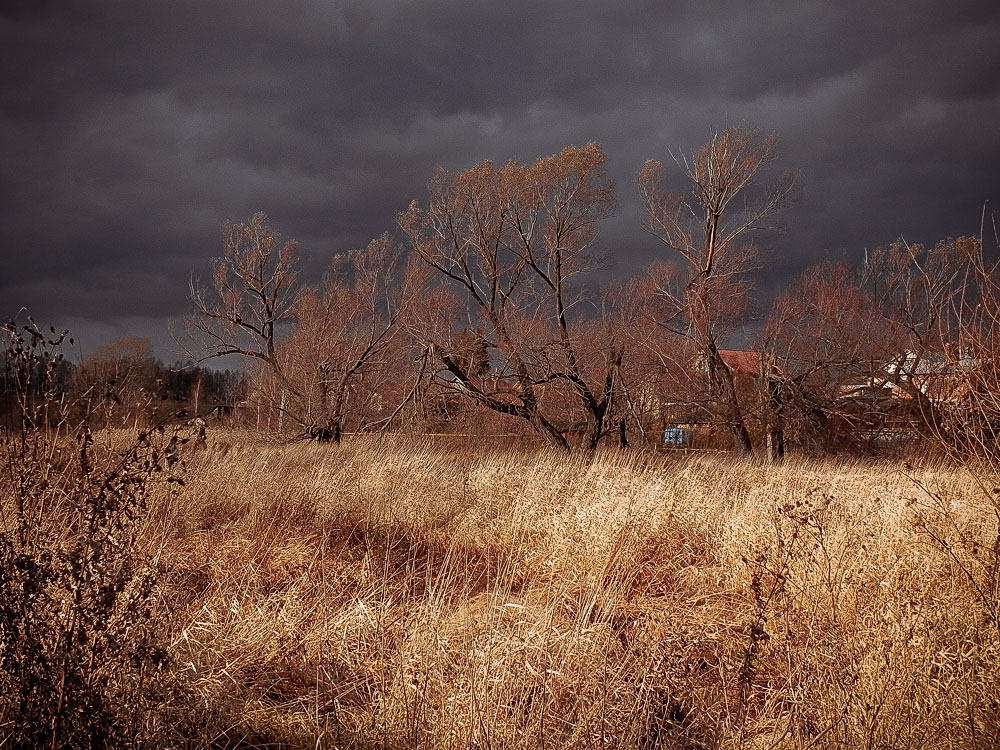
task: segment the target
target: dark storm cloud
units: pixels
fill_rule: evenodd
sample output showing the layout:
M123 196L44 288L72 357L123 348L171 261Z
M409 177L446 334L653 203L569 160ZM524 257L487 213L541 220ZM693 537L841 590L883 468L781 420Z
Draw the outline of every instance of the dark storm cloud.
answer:
M902 4L802 1L640 3L556 2L208 2L22 3L0 16L0 156L0 317L28 305L40 320L73 320L96 335L134 326L147 332L184 309L187 278L220 249L219 223L265 209L285 235L298 238L313 258L312 274L336 251L358 246L393 225L394 214L423 192L434 167L462 168L485 158L531 160L570 145L600 140L619 186L619 211L601 237L620 274L634 271L658 251L641 231L632 178L641 161L695 148L716 127L745 122L782 137L781 165L802 172L803 200L787 217L789 232L774 240L765 289L819 257L849 257L901 235L929 243L947 235L976 232L983 200L999 200L996 175L1000 157L1000 11L994 2L910 2Z

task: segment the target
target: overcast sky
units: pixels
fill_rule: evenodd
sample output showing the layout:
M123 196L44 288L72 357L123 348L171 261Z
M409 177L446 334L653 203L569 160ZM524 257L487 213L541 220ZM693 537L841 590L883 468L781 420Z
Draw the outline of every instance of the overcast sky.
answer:
M72 326L88 350L125 331L154 338L160 356L171 358L165 321L185 313L188 278L207 274L208 260L221 252L220 223L265 211L285 237L299 240L316 274L332 253L358 247L395 224L395 215L413 199L422 199L435 166L463 169L483 159L529 161L594 139L602 144L618 187L619 208L599 239L619 275L637 272L660 251L642 229L633 176L644 160L696 149L716 128L745 123L782 139L778 163L801 174L803 197L786 216L788 231L765 248L765 291L820 258L853 259L900 236L923 242L978 232L984 200L1000 208L1000 3L995 0L825 0L646 2L549 1L508 2L358 0L53 2L8 0L0 14L0 318L10 318L24 305L40 323Z

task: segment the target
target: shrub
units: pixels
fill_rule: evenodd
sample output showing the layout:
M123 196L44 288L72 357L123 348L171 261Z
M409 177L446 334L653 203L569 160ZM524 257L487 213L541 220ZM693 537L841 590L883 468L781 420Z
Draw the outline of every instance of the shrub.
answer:
M186 437L160 429L142 432L122 446L110 440L99 446L85 424L73 426L68 419L71 409L57 379L64 335L48 339L32 323L20 328L8 323L3 330L8 391L13 391L17 419L14 428L0 435L0 745L19 747L94 747L140 745L164 658L151 615L157 568L137 553L137 539L151 486L162 480L180 482L169 472Z

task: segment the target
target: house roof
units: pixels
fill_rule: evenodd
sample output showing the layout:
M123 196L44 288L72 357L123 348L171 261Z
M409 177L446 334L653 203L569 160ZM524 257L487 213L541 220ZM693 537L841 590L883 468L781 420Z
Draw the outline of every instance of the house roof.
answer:
M762 369L762 359L763 355L760 351L750 350L720 349L719 353L723 361L733 374L743 374L755 377L760 376ZM788 376L788 371L776 362L771 365L770 375L777 375Z
M979 366L980 360L966 356L961 356L956 359L951 358L940 352L917 352L906 349L885 365L884 370L891 375L901 374L908 376L930 376L951 374L972 370Z
M743 374L756 375L760 372L761 366L761 352L749 350L720 349L719 354L723 361L732 372Z

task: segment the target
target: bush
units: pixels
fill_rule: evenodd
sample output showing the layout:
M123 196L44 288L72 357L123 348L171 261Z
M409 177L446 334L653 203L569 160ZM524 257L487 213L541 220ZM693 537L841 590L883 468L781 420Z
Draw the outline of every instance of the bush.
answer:
M9 323L3 330L8 392L13 391L17 417L14 428L0 434L0 655L0 745L16 747L113 747L143 745L147 720L166 652L158 646L151 614L157 567L137 554L138 537L150 489L156 481L180 481L170 474L185 436L159 429L142 432L121 446L110 439L99 447L85 424L73 426L67 417L72 411L57 379L64 335L49 339L32 324L19 328Z

